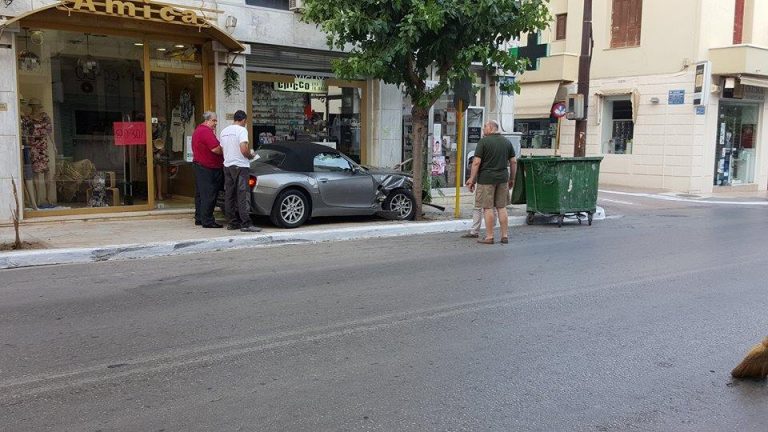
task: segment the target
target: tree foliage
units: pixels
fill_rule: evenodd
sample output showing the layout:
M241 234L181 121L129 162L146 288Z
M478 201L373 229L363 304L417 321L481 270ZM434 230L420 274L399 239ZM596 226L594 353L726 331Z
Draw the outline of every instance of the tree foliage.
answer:
M471 77L472 62L481 63L487 69L499 69L508 74L516 74L524 70L527 61L510 55L504 48L508 42L526 32L538 31L548 26L549 14L545 0L305 0L303 20L317 24L326 34L329 47L349 52L349 56L334 62L336 75L344 79L374 78L402 87L413 103L412 117L414 125L414 189L418 191L421 185L422 150L425 137L427 114L431 106L456 80ZM433 67L438 78L437 86L427 86ZM419 193L417 197L417 215L421 214Z

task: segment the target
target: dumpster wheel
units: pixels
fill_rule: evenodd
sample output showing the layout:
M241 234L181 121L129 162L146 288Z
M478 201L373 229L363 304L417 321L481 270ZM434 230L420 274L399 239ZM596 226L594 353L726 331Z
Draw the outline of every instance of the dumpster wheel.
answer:
M532 225L534 221L534 212L528 212L527 215L526 220L526 224L528 225Z
M557 221L558 223L558 227L562 227L562 226L564 219L565 216L563 214L559 214L558 217Z
M593 217L593 213L592 212L588 212L588 225L591 226L592 224Z

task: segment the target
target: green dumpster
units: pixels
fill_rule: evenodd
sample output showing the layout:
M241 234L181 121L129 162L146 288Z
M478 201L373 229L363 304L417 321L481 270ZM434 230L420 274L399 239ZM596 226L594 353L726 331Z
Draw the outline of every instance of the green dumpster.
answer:
M565 217L576 217L581 224L582 217L586 217L590 226L596 209L597 193L600 163L603 157L576 157L572 158L556 157L525 157L517 160L524 174L525 192L525 198L527 206L527 224L533 224L535 214L540 214L548 216L557 216L558 226L562 226Z

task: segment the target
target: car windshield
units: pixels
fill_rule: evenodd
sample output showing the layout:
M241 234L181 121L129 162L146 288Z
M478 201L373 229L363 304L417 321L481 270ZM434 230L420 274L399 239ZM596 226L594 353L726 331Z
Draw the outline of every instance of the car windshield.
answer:
M357 168L363 171L368 171L368 168L361 165L357 163L353 160L341 152L340 154L343 158L349 162L349 164L354 168L352 169Z
M255 159L260 162L265 163L277 167L281 165L286 155L282 151L271 149L260 149L256 151L257 158Z

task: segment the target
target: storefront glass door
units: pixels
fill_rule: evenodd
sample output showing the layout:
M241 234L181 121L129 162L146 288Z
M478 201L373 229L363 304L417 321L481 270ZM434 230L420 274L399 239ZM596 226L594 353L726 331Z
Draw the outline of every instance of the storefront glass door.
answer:
M157 208L182 208L194 206L195 185L191 149L191 138L196 126L202 122L203 106L203 80L201 75L189 74L152 72L152 138L154 165L155 191L155 200Z
M758 129L759 105L728 102L721 102L719 108L714 174L714 186L727 186L754 183L756 142L755 133Z

